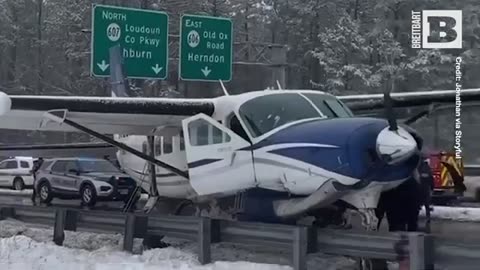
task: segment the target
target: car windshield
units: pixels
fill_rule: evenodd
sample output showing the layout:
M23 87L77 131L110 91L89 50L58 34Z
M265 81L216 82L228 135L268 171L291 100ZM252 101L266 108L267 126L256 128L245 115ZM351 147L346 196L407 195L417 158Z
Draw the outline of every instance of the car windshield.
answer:
M295 121L306 119L317 118L322 117L309 101L300 95L295 93L282 93L280 94L273 94L257 97L248 101L240 107L239 112L241 117L254 137L260 136L276 128Z
M119 172L120 170L111 163L109 161L99 160L79 160L78 163L81 171L84 172Z

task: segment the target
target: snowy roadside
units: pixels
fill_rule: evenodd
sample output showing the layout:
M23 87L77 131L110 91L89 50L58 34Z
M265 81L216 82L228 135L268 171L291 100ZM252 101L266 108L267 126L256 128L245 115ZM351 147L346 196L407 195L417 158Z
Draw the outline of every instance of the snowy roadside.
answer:
M480 222L480 208L473 208L455 207L437 206L433 206L433 210L431 213L431 219L450 220L456 221L473 222ZM422 208L420 214L423 217L425 217L425 208Z
M7 220L8 221L0 221L0 269L23 270L29 269L36 270L64 268L87 270L136 270L155 269L208 270L234 270L238 269L267 270L290 270L290 254L269 250L250 248L244 248L230 244L212 244L212 258L214 263L204 266L199 264L196 257L196 243L181 241L174 239L164 239L173 246L168 248L143 251L142 255L132 255L122 251L122 235L98 234L78 232L66 232L64 247L55 246L51 241L53 234L52 230L27 227L19 222ZM343 270L354 269L354 261L343 257L316 254L309 255L308 269ZM137 241L133 250L139 253L141 249L141 243Z

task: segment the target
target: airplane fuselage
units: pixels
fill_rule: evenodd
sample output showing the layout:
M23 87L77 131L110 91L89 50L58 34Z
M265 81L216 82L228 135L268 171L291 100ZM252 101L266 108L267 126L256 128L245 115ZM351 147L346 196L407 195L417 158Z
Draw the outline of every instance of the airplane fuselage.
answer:
M155 139L155 158L189 173L188 180L163 168L156 167L157 188L160 196L174 198L196 200L224 197L255 188L293 195L304 199L293 204L288 200L272 201L275 213L280 216L296 215L310 209L328 204L338 200L343 200L358 208L375 208L381 192L393 188L410 177L417 166L419 160L415 140L404 130L390 134L387 120L371 118L356 118L335 96L313 91L265 91L218 98L215 112L211 117L201 114L183 120L182 126L159 127ZM116 156L123 168L146 190L150 188L147 162L125 151L119 151ZM140 151L147 152L147 140L145 136L117 136L116 139ZM384 152L390 158L386 161Z

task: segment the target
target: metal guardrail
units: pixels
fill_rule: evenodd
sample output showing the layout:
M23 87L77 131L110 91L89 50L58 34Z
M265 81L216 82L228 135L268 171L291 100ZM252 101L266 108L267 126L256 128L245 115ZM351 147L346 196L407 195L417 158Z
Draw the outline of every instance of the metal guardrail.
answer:
M467 176L480 176L480 165L471 164L467 164L465 165L464 166L464 174Z
M470 269L467 265L479 266L480 262L480 245L466 245L450 242L421 233L383 233L377 232L373 233L318 229L312 227L216 220L205 218L178 216L149 216L142 214L105 212L101 211L89 211L64 208L5 205L0 205L0 219L11 218L17 219L26 223L53 226L54 230L53 241L58 245L62 245L65 238L64 231L87 231L91 232L120 233L124 235L124 250L132 252L134 238L142 238L146 240L152 238L159 238L165 236L198 242L199 261L203 264L211 263L211 243L224 242L292 251L292 266L297 270L306 270L306 254L319 252L327 254L377 259L403 261L412 270L419 270L430 269L434 262L438 265L450 267L454 269Z

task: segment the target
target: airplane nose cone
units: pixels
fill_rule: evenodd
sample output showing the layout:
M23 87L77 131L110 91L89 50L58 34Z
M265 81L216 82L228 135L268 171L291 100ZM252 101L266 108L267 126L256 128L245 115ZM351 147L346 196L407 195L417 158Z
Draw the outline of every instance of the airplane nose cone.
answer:
M379 157L387 163L391 165L399 163L406 160L416 153L418 149L417 144L415 140L411 134L402 127L398 127L398 130L393 131L386 127L378 135L376 141L376 150Z

